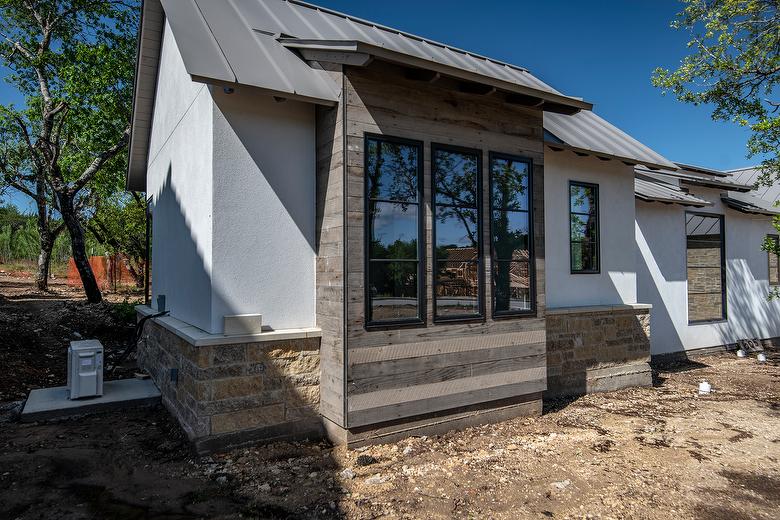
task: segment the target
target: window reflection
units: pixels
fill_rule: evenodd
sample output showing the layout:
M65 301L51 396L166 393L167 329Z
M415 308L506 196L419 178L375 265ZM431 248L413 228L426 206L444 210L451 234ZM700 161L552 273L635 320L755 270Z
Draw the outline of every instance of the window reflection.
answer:
M366 175L368 235L367 322L375 324L421 319L419 276L420 254L419 232L420 222L420 184L421 148L418 144L392 139L372 138L366 138Z
M493 306L495 315L506 315L526 313L533 310L531 240L531 230L530 163L524 160L497 156L493 156L490 163L491 173L491 241L493 292Z
M478 203L480 168L480 155L476 152L434 148L432 154L435 247L434 252L435 299L434 314L436 318L467 318L481 315L480 299L481 295L479 218Z

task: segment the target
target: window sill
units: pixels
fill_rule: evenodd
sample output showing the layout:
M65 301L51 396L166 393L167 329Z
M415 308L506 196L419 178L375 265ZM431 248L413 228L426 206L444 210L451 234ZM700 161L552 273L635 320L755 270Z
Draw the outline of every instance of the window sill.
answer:
M720 318L722 319L704 320L688 321L688 325L690 326L695 325L702 325L715 324L726 323L728 322L728 318Z
M402 329L420 328L426 326L426 322L423 320L407 320L403 321L391 322L368 323L363 326L366 331L380 331Z
M438 318L434 318L432 322L436 325L442 325L462 323L483 323L486 321L485 316L454 316L456 317Z

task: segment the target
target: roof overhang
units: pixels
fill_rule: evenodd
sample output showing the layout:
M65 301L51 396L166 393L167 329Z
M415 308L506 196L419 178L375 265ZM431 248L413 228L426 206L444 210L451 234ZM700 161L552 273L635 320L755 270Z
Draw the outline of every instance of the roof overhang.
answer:
M679 182L687 185L704 187L716 189L724 189L732 191L745 193L751 191L753 187L727 181L729 175L716 175L709 171L718 172L715 170L705 171L704 169L698 168L694 170L687 166L678 163L679 170L670 170L664 169L657 172L667 176L677 178ZM637 168L641 174L641 166Z
M651 169L676 169L675 164L594 113L589 111L583 111L566 117L555 114L544 114L545 145L553 151L569 150L580 156L593 156L603 160L619 160L630 166L641 164Z
M142 5L137 48L132 111L128 169L126 179L126 189L133 191L145 191L146 185L147 158L153 112L161 43L165 17L159 0L143 0Z
M749 214L769 216L773 217L780 216L780 208L769 202L749 194L737 192L729 192L721 196L721 200L730 208L743 213Z
M651 176L640 174L636 174L635 181L635 197L640 200L647 202L658 202L666 204L675 204L690 207L703 207L712 206L711 202L692 195L683 188L671 183L663 181L655 176Z
M358 40L330 40L287 38L279 38L279 42L286 48L297 50L305 60L320 62L333 62L356 66L366 66L374 59L434 72L450 77L491 87L496 90L525 97L514 98L517 104L535 107L545 111L569 115L574 114L582 110L592 110L593 104L583 100L544 90L537 89L495 77L487 76L478 72L447 65Z

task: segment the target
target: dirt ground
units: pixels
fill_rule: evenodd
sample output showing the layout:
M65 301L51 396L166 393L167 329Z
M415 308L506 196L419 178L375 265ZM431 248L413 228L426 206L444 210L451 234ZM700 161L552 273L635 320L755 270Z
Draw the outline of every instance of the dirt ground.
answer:
M83 300L83 291L79 288L68 287L64 279L51 280L49 293L38 292L30 277L0 272L0 366L4 367L3 375L0 379L0 401L24 399L31 388L65 385L66 348L71 340L98 338L104 344L106 365L111 365L133 340L135 316L131 306L143 299L139 294L104 293L105 302L98 305L88 305ZM132 376L134 366L128 365L117 369L108 379L115 379Z
M780 518L780 353L772 351L766 364L726 354L704 357L676 366L658 368L653 388L630 389L550 404L542 417L518 419L434 437L420 437L354 451L322 443L278 443L206 457L194 457L176 425L162 408L136 410L57 422L22 424L13 419L18 403L5 402L0 411L0 519L59 518L174 519L197 518L481 518L634 518L759 519ZM713 394L699 397L697 387L703 379L713 384ZM0 318L5 319L8 302L0 304ZM9 292L0 279L0 294ZM8 339L3 328L0 344Z

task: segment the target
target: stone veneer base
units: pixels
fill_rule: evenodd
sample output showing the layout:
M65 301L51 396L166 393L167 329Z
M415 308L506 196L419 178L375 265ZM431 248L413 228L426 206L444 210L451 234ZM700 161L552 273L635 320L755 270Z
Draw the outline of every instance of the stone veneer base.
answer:
M188 336L172 330L171 318L165 318L165 325L156 319L147 321L138 348L138 365L148 372L160 390L163 404L178 421L198 452L217 451L258 441L285 440L323 437L323 427L319 412L319 337L307 337L307 333L244 336L245 342L217 344L216 337L209 338L200 346L192 345Z
M548 399L617 390L629 387L652 386L652 371L650 365L650 305L636 304L548 309L546 318L547 342L548 389L543 396Z

